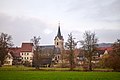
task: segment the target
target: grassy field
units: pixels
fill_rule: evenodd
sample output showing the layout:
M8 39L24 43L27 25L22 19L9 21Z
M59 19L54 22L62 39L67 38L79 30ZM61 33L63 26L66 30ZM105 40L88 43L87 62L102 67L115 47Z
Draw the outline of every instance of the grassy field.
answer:
M4 67L0 67L0 71L34 71L36 69L32 67L18 66L2 66ZM40 68L40 70L47 71L69 71L71 69L69 68ZM97 68L99 69L95 69L92 71L102 71L100 72L105 71L112 71L112 69L101 69ZM81 68L74 68L75 71L83 71L83 69Z
M120 80L120 72L90 72L74 71L69 71L69 68L42 68L41 70L37 71L33 68L31 67L17 66L19 67L13 66L2 66L4 67L0 67L0 80ZM57 71L54 71L55 70Z
M120 80L120 73L118 72L71 72L65 71L67 72L59 71L0 71L0 80Z

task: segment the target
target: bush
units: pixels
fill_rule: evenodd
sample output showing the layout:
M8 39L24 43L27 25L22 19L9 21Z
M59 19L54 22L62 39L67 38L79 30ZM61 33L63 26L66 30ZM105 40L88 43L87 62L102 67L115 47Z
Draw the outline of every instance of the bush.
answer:
M105 67L111 68L115 71L120 71L120 56L119 56L116 54L113 53L109 55L108 58L105 59L104 62Z
M23 65L29 67L31 67L31 63L29 61L25 61Z

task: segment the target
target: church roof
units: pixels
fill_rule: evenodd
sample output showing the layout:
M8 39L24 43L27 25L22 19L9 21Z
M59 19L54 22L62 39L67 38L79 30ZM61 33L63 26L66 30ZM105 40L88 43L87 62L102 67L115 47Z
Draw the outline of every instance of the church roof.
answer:
M56 45L46 45L42 46L39 46L39 49L43 51L51 53L51 52L56 54L60 54L60 48L56 47L54 46Z
M58 30L57 36L60 37L61 37L61 34L60 27L59 25Z
M55 36L55 40L58 36L59 39L63 39L63 36L61 35L60 24L59 24L58 28L58 32L56 38Z
M42 45L40 46L39 47L39 48L44 49L48 48L53 49L56 47L53 45Z

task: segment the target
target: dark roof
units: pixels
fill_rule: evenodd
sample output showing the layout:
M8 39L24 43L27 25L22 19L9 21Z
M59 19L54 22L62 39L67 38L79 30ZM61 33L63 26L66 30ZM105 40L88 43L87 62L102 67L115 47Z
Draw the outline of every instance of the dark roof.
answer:
M45 45L43 46L39 46L39 49L43 51L44 52L49 53L60 54L60 48L56 47L54 46L56 45Z
M60 27L59 25L58 30L57 36L60 37L61 37L61 34Z
M39 46L39 48L44 49L48 48L53 49L56 47L53 45L42 45L44 46Z
M63 36L61 34L60 26L59 24L57 36L56 35L55 40L58 36L59 39L63 39Z
M21 50L21 52L32 52L33 48L33 43L22 43Z

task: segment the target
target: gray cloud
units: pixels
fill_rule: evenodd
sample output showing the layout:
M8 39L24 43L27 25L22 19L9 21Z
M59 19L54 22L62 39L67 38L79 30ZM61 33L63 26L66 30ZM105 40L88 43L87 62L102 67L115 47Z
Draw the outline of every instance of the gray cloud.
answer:
M99 40L99 42L109 42L107 43L111 42L114 42L118 39L120 39L120 30L111 30L107 29L109 30L96 30L96 34Z
M76 1L70 2L72 3L68 5L70 6L67 11L67 12L72 14L75 13L76 13L78 18L82 18L83 20L85 19L92 20L97 21L95 20L100 21L112 21L116 22L114 21L120 22L120 0L74 0ZM78 15L79 13L79 17Z
M47 23L43 22L40 20L33 18L17 17L12 17L5 14L0 13L0 32L2 32L12 35L14 43L18 45L20 45L22 41L30 41L30 39L34 36L41 36L42 40L41 38L41 42L45 43L46 42L48 44L52 42L52 40L50 40L51 36L50 34L45 34L44 31L45 29L49 29L49 25L48 27ZM55 33L51 33L52 35ZM48 42L49 41L51 42Z

